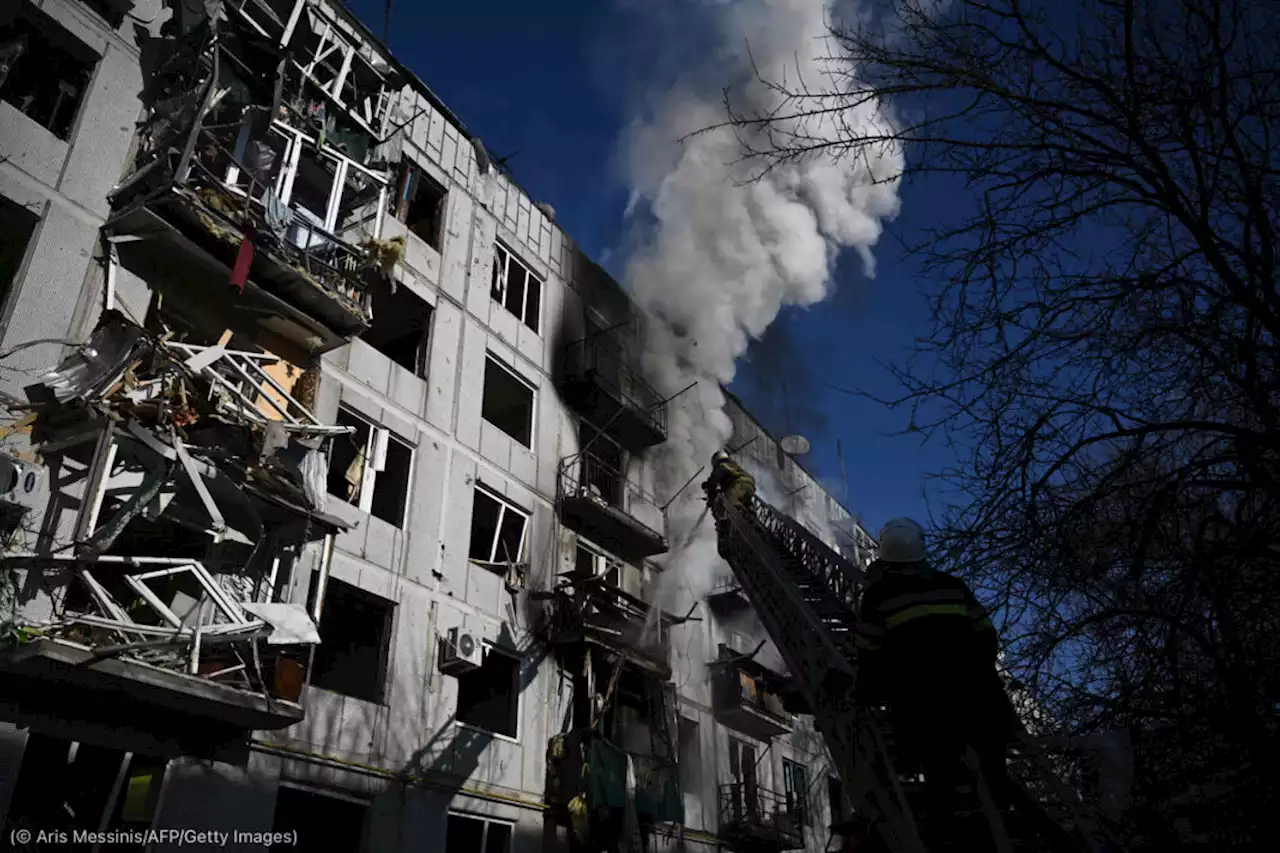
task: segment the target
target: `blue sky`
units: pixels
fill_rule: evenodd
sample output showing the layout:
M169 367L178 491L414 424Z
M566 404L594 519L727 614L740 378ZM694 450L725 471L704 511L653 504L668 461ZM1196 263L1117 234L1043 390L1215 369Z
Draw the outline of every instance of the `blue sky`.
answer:
M670 53L645 41L653 36L608 0L563 0L537 4L499 0L482 3L431 3L397 0L392 13L389 48L441 97L496 158L512 155L508 165L521 185L537 200L551 203L559 221L589 254L617 273L627 196L617 165L617 141L637 92L656 81L655 75L675 73L652 59ZM889 436L906 426L907 415L827 388L827 383L892 397L896 383L875 361L905 358L915 334L926 327L927 308L916 287L919 271L900 249L948 200L936 190L908 185L903 192L903 211L877 249L878 278L867 281L855 259L847 258L838 266L836 294L811 310L783 313L793 425L808 435L814 448L804 464L832 484L840 483L835 441L842 443L851 507L874 532L887 518L908 514L925 521L924 475L953 461L950 451L914 436ZM775 430L784 430L780 393L765 394L751 378L752 367L743 365L733 389ZM350 6L376 34L383 33L384 0L351 0Z

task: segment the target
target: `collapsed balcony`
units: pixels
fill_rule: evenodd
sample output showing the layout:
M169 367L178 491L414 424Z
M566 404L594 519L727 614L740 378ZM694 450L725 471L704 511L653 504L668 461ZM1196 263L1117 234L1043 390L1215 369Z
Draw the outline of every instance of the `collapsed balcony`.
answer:
M794 721L784 707L783 697L788 693L789 679L721 643L717 660L711 663L712 674L711 681L714 713L722 723L757 740L765 741L794 731Z
M716 576L707 598L708 604L717 615L730 615L750 609L752 605L735 576L731 572Z
M783 794L759 787L751 782L736 781L719 787L719 834L735 849L762 853L804 848L801 811Z
M650 495L622 473L618 460L607 460L602 455L590 451L565 458L559 466L557 485L558 509L565 525L589 538L625 561L634 562L665 552L668 548L665 512Z
M599 332L568 345L564 351L562 390L565 401L629 450L638 451L665 442L667 435L667 402L629 366L606 333Z
M545 634L553 647L566 648L581 644L627 655L633 665L664 681L671 674L669 636L670 627L681 620L624 590L620 583L621 564L580 547L575 569L560 576L558 585L549 592L535 594L552 602Z
M162 732L178 753L202 754L209 746L255 729L283 728L304 719L298 701L311 648L319 639L312 612L291 599L293 572L314 558L325 575L334 535L347 525L324 513L324 440L346 428L322 425L274 374L274 357L178 343L151 336L113 311L107 313L88 343L29 388L33 447L44 462L51 493L43 528L26 532L27 550L6 560L48 596L47 618L25 619L0 655L2 707L18 724L53 718L142 734Z
M113 212L104 228L121 263L162 288L174 288L189 312L250 316L262 327L316 354L335 347L370 327L371 301L366 290L370 276L387 275L403 253L403 242L379 240L390 180L388 164L372 160L394 93L403 82L373 68L309 3L298 0L290 30L277 20L274 36L247 16L247 4L221 21L181 21L181 34L167 39L167 53L143 93L148 114L141 124L136 168L110 194ZM257 3L257 12L270 11L269 4ZM329 66L344 53L337 70Z

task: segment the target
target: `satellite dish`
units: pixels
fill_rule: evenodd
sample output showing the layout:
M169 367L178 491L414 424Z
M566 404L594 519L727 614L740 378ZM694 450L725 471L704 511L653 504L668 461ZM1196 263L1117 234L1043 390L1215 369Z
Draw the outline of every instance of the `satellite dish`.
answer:
M804 437L800 435L790 435L781 439L780 446L785 454L792 456L804 455L809 452L811 447L809 441Z

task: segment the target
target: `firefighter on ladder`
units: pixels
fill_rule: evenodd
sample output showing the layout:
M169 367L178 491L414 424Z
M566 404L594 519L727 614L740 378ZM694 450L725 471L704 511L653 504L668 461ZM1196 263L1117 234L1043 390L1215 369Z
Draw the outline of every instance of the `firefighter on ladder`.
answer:
M710 498L722 493L726 502L735 505L741 505L750 499L755 493L755 483L753 478L724 451L720 450L713 454L711 462L711 474L703 486Z
M922 527L909 518L890 520L881 531L879 556L860 603L857 701L866 708L888 704L894 744L895 768L899 775L925 774L924 813L921 828L927 847L940 846L956 835L957 787L973 779L964 762L971 747L985 783L996 802L1026 814L1054 837L1054 841L1070 843L1069 838L1007 774L1006 752L1019 725L995 667L999 640L988 614L961 579L929 567Z

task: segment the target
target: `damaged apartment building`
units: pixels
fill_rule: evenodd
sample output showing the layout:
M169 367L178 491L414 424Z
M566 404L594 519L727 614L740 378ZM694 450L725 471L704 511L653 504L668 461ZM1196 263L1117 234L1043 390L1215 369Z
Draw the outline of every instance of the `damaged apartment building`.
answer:
M662 573L678 572L653 461L666 439L669 406L637 370L644 319L620 288L486 154L483 144L341 4L330 0L9 0L0 9L0 520L4 536L0 670L0 808L9 845L16 830L296 831L303 850L439 850L458 853L667 849L822 850L845 815L844 798L809 718L788 711L788 676L725 565L710 595L655 603ZM736 447L779 507L860 560L875 546L855 520L731 398ZM258 849L232 840L208 848Z

